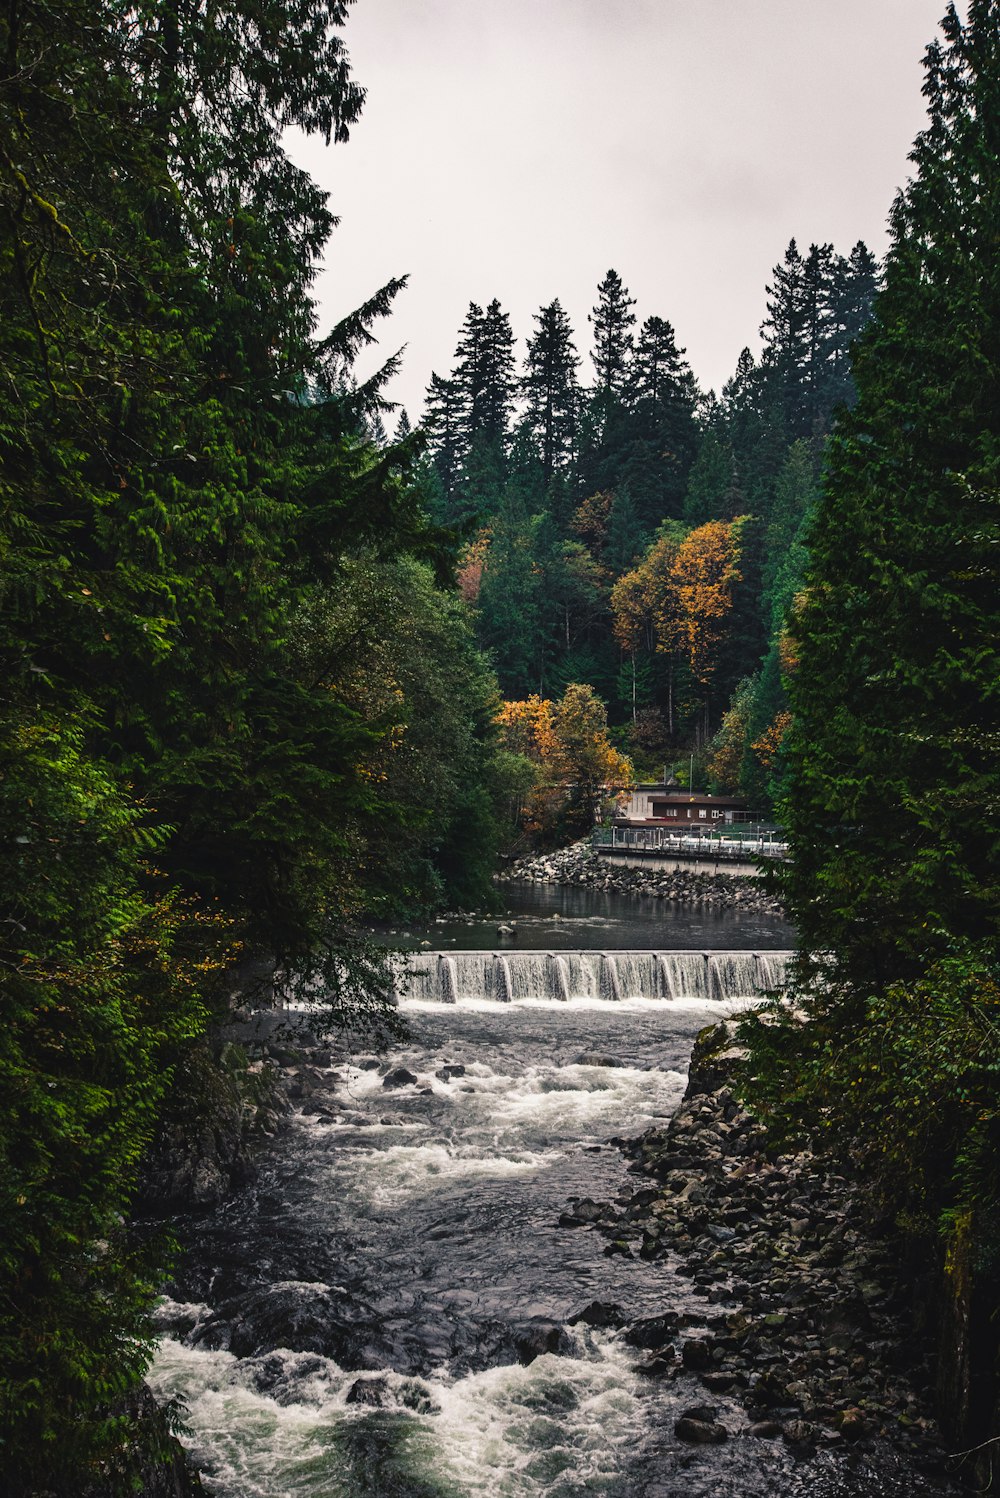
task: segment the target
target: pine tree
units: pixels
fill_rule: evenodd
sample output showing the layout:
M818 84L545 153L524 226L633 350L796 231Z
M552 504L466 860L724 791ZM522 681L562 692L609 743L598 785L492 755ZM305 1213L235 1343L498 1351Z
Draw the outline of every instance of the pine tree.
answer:
M601 396L623 399L628 382L634 338L630 330L637 320L631 309L635 304L615 269L609 269L598 288L598 300L589 319L593 328L593 347L592 358L597 378L596 391Z
M573 341L570 321L557 298L535 315L536 330L528 342L525 369L520 388L526 401L528 422L540 448L546 486L557 472L565 472L574 454L580 406L580 395L577 379L579 360Z
M627 486L642 523L650 534L664 518L677 518L681 513L687 481L698 444L698 434L694 416L697 388L682 349L678 349L672 324L655 315L644 322L636 345L632 368L629 426L631 442L621 470L621 482Z
M854 359L859 402L836 434L812 538L813 560L793 627L799 660L790 685L795 721L789 748L790 784L785 810L795 853L786 886L805 950L833 952L837 976L857 992L919 970L958 937L996 939L1000 925L1000 861L993 818L999 790L995 753L1000 731L998 632L1000 476L995 424L1000 402L1000 267L996 252L997 205L1000 199L1000 3L971 0L965 24L950 5L943 35L927 52L925 90L930 120L913 149L914 177L894 202L884 291Z
M440 491L440 519L447 525L461 524L467 517L462 502L462 477L467 448L462 417L462 399L456 383L432 372L427 391L423 425Z

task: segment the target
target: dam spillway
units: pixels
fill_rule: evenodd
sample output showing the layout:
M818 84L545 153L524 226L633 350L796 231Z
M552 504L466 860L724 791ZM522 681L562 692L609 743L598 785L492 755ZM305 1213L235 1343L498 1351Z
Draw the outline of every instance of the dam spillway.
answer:
M399 997L434 1003L470 1001L516 1002L525 1000L574 1001L665 1000L723 1000L755 997L783 985L792 951L592 951L496 950L409 953L401 963Z

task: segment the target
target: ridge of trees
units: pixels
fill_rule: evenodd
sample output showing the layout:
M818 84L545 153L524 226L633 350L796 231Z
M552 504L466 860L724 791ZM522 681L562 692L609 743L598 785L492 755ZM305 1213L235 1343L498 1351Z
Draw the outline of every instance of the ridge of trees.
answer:
M590 321L593 382L582 385L577 337L558 298L538 309L518 373L509 318L497 302L470 305L450 375L431 375L424 421L429 447L418 482L438 523L467 539L459 568L460 589L473 610L477 639L494 663L504 695L515 701L559 696L572 682L589 684L607 705L613 741L646 774L695 748L703 779L719 790L742 793L764 811L780 787L780 741L790 718L781 669L785 617L804 576L807 534L826 445L837 412L853 402L850 349L865 326L880 279L879 265L862 242L845 257L827 243L801 251L793 240L767 287L761 359L744 350L720 397L700 391L670 322L656 314L638 321L635 298L614 268L601 280Z

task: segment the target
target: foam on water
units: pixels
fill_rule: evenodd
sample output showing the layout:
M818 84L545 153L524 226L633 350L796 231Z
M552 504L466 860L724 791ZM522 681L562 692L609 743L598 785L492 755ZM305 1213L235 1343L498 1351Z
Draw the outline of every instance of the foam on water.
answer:
M658 1315L664 1307L659 1267L638 1257L606 1256L602 1234L557 1227L570 1201L587 1196L610 1202L625 1180L625 1161L609 1139L664 1119L680 1099L690 1041L701 1025L741 1007L740 999L633 997L627 960L615 970L622 999L517 995L516 962L503 979L514 1001L476 996L448 1006L435 999L403 1000L411 1032L380 1067L338 1064L316 1079L308 1113L265 1153L259 1184L188 1226L191 1267L158 1315L165 1334L150 1381L159 1397L186 1397L191 1451L217 1498L619 1498L635 1498L656 1432L671 1429L664 1404L670 1392L635 1374L635 1355L615 1335L569 1324L594 1299L619 1304L632 1316ZM245 1333L239 1345L274 1349L242 1358L205 1346L238 1324ZM384 1086L387 1071L403 1066L416 1084ZM288 1351L285 1340L331 1353ZM554 971L570 975L570 953Z
M186 1402L186 1446L206 1473L208 1491L240 1494L242 1498L352 1498L375 1491L354 1468L359 1452L370 1465L373 1450L396 1474L399 1494L428 1491L420 1484L432 1481L434 1494L485 1494L519 1498L558 1492L561 1476L572 1474L575 1492L604 1493L645 1431L641 1390L628 1353L612 1335L588 1332L576 1356L542 1355L529 1365L500 1366L458 1378L417 1379L392 1372L357 1374L320 1355L283 1350L242 1361L227 1352L188 1347L168 1336L160 1345L148 1380L159 1400L182 1396ZM381 1409L347 1399L357 1383L378 1384Z

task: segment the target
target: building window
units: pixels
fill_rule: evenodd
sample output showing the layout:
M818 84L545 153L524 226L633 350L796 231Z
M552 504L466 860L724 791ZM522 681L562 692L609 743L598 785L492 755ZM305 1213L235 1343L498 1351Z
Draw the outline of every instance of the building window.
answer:
M699 809L698 815L700 819L704 819L707 817L707 813L706 809Z

